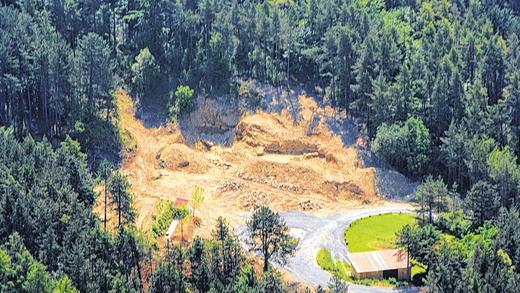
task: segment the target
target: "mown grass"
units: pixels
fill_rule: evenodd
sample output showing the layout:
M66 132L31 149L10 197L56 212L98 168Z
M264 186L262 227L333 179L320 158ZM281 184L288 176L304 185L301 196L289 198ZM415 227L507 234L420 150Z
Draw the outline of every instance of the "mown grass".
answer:
M351 275L351 267L349 263L340 261L338 260L334 260L329 250L323 247L318 253L317 258L317 262L320 267L325 270L345 280L350 281L352 280Z
M413 224L417 221L413 214L382 214L361 219L351 224L351 226L346 230L344 238L351 252L362 252L396 248L396 234L405 224Z

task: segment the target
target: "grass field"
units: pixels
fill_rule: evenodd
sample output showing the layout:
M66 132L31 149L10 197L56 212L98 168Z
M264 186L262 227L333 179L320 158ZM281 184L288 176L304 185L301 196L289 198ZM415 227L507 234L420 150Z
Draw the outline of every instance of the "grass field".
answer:
M330 272L332 274L336 275L344 280L351 281L351 265L345 262L334 260L329 250L322 247L318 253L317 258L317 262L320 267L325 270Z
M416 219L414 215L410 214L382 214L361 219L353 223L345 232L345 240L351 252L362 252L395 248L396 232L400 230L404 225L415 223Z

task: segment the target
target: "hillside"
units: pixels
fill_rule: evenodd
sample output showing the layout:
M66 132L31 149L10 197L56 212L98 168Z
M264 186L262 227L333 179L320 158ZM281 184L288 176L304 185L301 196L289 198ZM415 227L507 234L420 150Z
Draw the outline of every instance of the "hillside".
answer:
M135 152L126 154L121 170L129 176L135 196L134 201L138 213L137 226L147 229L151 223L151 219L159 199L189 198L194 185L199 185L205 188L205 202L197 212L203 219L201 233L205 234L219 215L226 215L231 222L242 221L241 216L253 210L259 205L268 205L277 210L298 210L321 214L352 208L362 205L384 205L376 190L375 168L364 168L355 146L344 147L341 137L330 130L326 122L327 114L311 97L299 96L301 120L295 124L293 118L286 110L280 113L259 111L253 114L245 114L241 116L234 130L234 138L230 146L217 145L203 140L191 145L187 143L182 130L175 126L147 128L135 116L135 108L129 95L120 89L117 94L117 103L120 115L119 127L135 141L137 147Z

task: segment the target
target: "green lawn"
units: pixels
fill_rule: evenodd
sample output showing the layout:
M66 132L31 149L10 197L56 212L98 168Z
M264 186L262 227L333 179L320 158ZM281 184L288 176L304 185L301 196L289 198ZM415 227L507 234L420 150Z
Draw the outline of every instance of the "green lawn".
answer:
M360 219L354 223L345 231L345 240L351 252L362 252L395 248L396 232L400 230L405 224L412 224L416 222L415 214L383 214Z
M336 275L345 280L351 281L351 267L349 263L336 260L334 260L329 250L322 247L318 253L317 258L317 262L320 267L325 270L330 272L332 274Z

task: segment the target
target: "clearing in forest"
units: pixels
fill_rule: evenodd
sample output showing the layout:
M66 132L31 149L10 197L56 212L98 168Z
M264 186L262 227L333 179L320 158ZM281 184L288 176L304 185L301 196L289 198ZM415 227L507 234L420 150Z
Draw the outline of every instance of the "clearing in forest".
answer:
M396 248L396 234L405 224L414 224L416 221L416 216L412 214L406 214L384 214L363 218L351 224L349 228L345 232L345 241L347 244L350 252L363 252L388 249Z
M224 216L235 227L243 223L243 215L250 212L260 205L267 205L278 211L297 210L313 213L326 214L369 205L385 205L389 203L379 199L375 184L375 169L363 167L355 147L345 147L341 138L329 129L326 119L333 112L322 108L311 98L303 96L298 97L301 120L297 123L286 110L279 113L258 112L240 115L234 130L233 140L230 146L224 146L200 140L190 144L185 138L188 133L173 125L162 127L146 127L135 115L135 107L131 98L125 91L119 90L116 96L119 115L119 128L128 144L121 171L128 175L132 184L135 206L138 213L137 226L148 231L153 223L153 216L161 199L173 201L178 198L189 198L195 185L204 187L204 201L195 213L202 220L196 234L209 235L217 217ZM205 119L213 116L199 110L191 115L204 115ZM197 117L189 117L195 121Z

